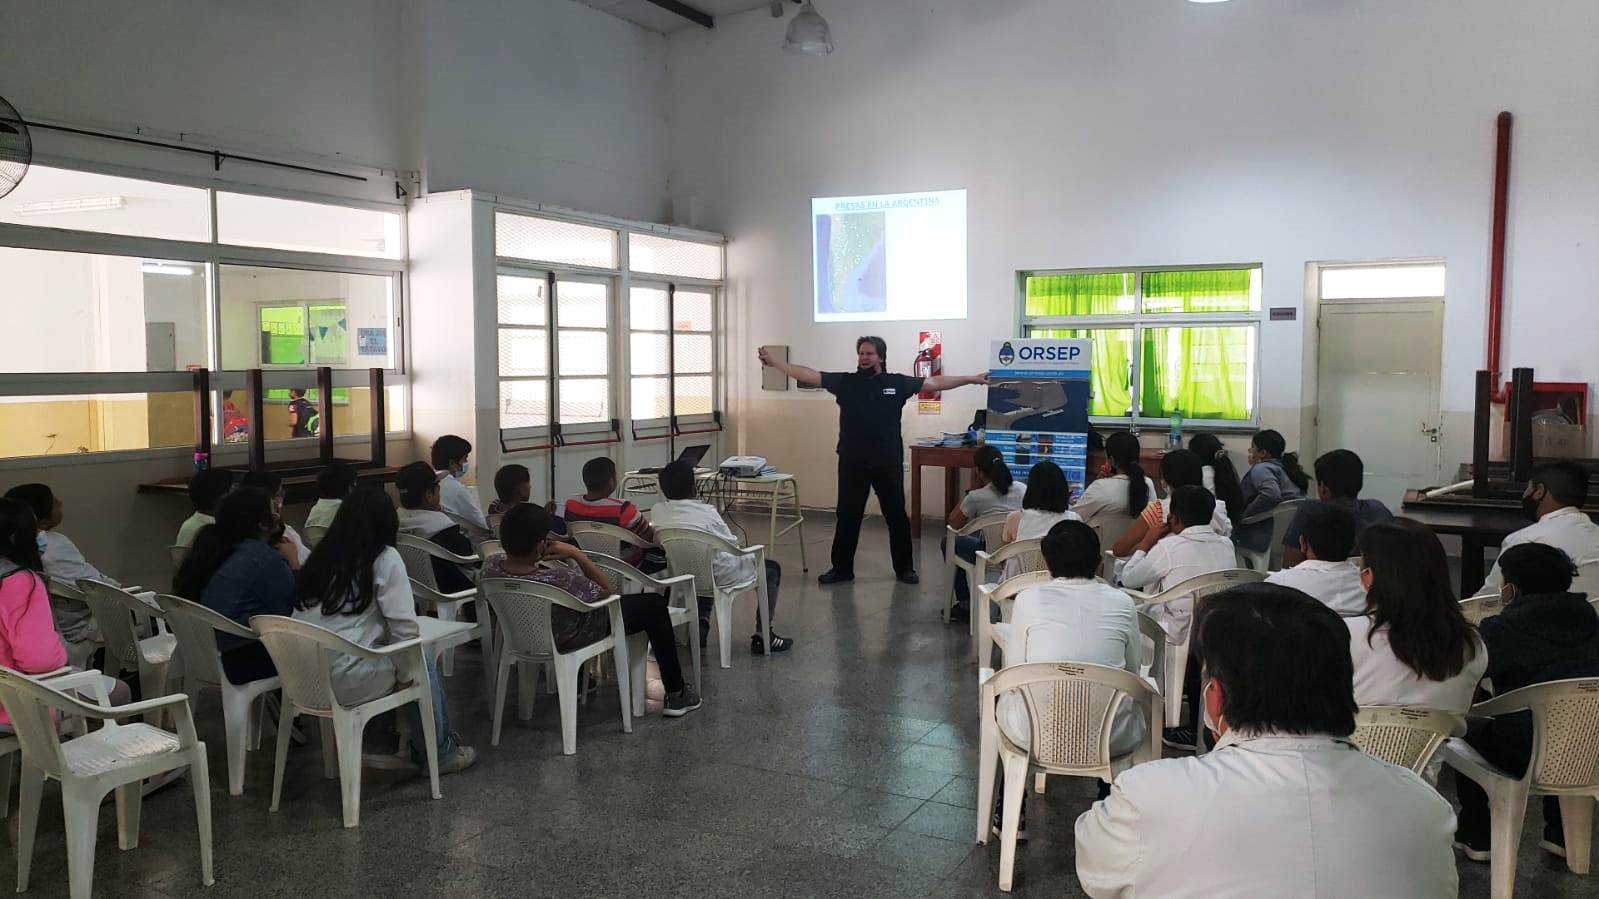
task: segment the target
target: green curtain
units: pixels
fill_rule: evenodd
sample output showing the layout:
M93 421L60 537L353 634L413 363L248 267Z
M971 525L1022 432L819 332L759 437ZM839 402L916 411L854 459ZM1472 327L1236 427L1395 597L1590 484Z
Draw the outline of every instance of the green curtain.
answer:
M1144 313L1153 314L1227 312L1253 312L1258 301L1252 289L1252 269L1161 272L1146 272L1143 277Z
M1143 332L1140 415L1147 417L1169 417L1174 410L1180 410L1186 419L1211 419L1244 420L1250 417L1249 393L1251 332L1248 326L1145 328Z
M1061 339L1076 338L1092 339L1093 345L1091 357L1091 393L1090 416L1123 417L1132 408L1131 369L1133 329L1122 329L1034 329L1029 332L1028 337Z
M1134 312L1134 295L1136 279L1133 273L1091 273L1079 274L1029 276L1026 280L1025 315L1030 316L1097 315L1130 314Z

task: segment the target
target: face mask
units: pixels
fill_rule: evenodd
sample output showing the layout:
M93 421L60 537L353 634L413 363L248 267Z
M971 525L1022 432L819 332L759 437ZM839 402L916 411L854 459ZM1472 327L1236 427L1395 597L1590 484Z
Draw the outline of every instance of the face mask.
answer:
M1531 495L1524 495L1521 499L1521 509L1524 516L1528 519L1535 522L1538 520L1538 507L1541 499L1532 497Z
M1219 734L1220 730L1220 726L1214 717L1210 714L1207 698L1210 685L1215 681L1208 680L1202 685L1201 696L1201 703L1203 724L1212 734Z
M47 539L44 532L36 532L36 543L37 549L40 555L44 555L47 549Z
M463 462L455 475L456 479L464 478L469 470L470 462Z

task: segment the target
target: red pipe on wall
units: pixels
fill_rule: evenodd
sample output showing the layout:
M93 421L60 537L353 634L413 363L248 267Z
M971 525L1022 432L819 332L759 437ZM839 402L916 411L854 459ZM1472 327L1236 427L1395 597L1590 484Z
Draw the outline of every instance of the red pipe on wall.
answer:
M1505 403L1508 398L1508 384L1500 379L1500 375L1507 211L1511 145L1512 113L1503 110L1497 117L1497 139L1494 180L1489 294L1488 298L1486 368L1490 374L1491 400L1495 403Z

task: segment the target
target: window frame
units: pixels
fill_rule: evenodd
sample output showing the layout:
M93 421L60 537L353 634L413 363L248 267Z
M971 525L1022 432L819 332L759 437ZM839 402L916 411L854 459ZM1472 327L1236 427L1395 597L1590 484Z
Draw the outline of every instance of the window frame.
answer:
M1222 431L1258 428L1261 420L1261 326L1268 318L1265 297L1264 265L1258 262L1209 264L1165 265L1017 270L1016 280L1017 337L1029 338L1035 330L1132 330L1131 391L1133 410L1122 416L1090 416L1091 424L1111 426L1170 427L1171 417L1142 415L1142 349L1145 329L1208 327L1247 327L1252 331L1253 349L1250 378L1252 405L1248 419L1183 418L1184 429ZM1144 313L1144 275L1159 272L1230 271L1249 270L1259 272L1261 308L1249 312ZM1033 316L1027 314L1027 282L1030 277L1092 274L1133 274L1133 310L1128 314Z
M721 282L671 276L639 275L632 278L629 286L627 323L624 342L628 352L626 374L628 399L632 425L638 431L666 431L681 437L685 426L694 428L694 434L707 425L709 430L719 430L722 407L721 373L722 365L721 340L722 333ZM634 378L665 378L667 383L668 416L639 419L631 408L631 386ZM635 374L632 367L631 339L634 332L667 337L667 371L663 374ZM666 329L634 328L631 315L631 291L635 288L665 290L667 297ZM674 318L675 298L678 291L708 294L711 301L711 330L703 331L678 329ZM710 377L712 386L711 409L705 413L679 414L677 410L677 379L681 377ZM677 361L677 338L679 334L710 337L711 365L709 372L679 372Z
M404 429L386 431L388 437L402 439L411 435L411 393L406 365L409 247L404 204L269 187L116 164L49 155L36 157L37 164L54 168L204 189L206 194L209 239L205 241L150 237L0 222L0 248L188 262L205 267L207 357L213 410L220 410L225 392L244 388L246 369L221 369L221 265L233 265L390 276L391 314L390 365L384 369L386 386L404 386ZM394 259L218 243L217 195L220 191L399 213L401 253ZM45 373L0 372L0 397L188 392L193 390L192 372L73 372ZM148 448L0 458L0 470L187 456L193 452L192 446ZM262 366L265 387L288 387L303 381L315 367ZM335 369L334 387L366 387L366 369ZM221 415L213 414L213 453L227 453L231 446L220 441ZM311 446L317 438L268 440L269 447ZM367 435L343 435L336 442L366 443Z

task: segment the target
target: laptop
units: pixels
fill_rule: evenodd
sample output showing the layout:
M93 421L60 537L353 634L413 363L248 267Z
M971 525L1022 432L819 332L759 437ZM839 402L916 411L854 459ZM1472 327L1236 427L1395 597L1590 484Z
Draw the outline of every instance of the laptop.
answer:
M682 451L676 461L686 463L692 468L696 468L711 448L708 444L687 447ZM647 467L639 469L639 472L647 474L654 473L658 474L663 468L659 467Z

